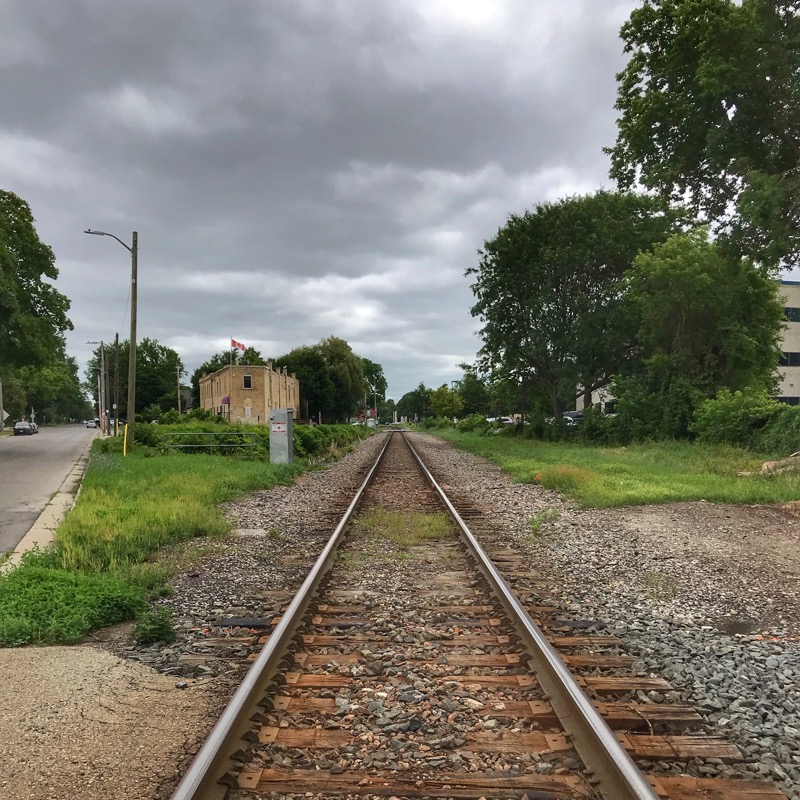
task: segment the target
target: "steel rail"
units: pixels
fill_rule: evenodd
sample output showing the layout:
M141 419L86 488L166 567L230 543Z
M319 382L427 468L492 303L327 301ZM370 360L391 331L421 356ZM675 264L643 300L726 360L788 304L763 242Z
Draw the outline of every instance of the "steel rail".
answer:
M485 578L514 623L518 633L529 649L531 667L573 745L586 766L603 797L609 800L658 800L657 794L592 704L544 634L538 627L483 549L452 503L426 466L403 432L402 435L424 473L457 525L468 548Z
M237 787L233 764L241 741L254 741L252 709L265 694L287 655L296 631L322 579L331 566L344 531L363 493L372 480L392 438L388 436L381 452L359 488L314 565L261 651L172 795L172 800L203 800L223 797L228 788Z

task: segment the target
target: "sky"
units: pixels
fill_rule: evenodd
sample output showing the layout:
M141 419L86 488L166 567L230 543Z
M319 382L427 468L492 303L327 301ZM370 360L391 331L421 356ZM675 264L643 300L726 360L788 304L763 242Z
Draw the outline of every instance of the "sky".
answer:
M333 335L345 339L357 354L383 365L389 396L397 400L421 382L434 388L462 377L458 363L474 361L481 345L467 270L478 263L477 251L509 218L541 202L613 187L602 148L615 143L615 75L626 63L618 30L637 3L624 0L143 0L0 0L0 188L15 192L31 205L40 238L54 249L59 273L57 288L71 300L68 352L84 367L97 341L129 338L130 255L113 238L84 235L85 228L113 233L126 243L139 231L137 339L149 337L177 350L189 373L235 339L273 358Z

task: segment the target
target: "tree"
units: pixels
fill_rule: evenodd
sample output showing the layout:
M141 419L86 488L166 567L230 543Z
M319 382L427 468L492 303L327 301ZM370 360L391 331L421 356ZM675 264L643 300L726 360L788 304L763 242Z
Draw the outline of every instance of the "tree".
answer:
M183 370L183 365L177 352L153 339L145 338L137 343L136 374L136 414L151 406L157 406L163 411L177 407L177 390L178 372ZM128 339L119 343L119 406L118 413L120 418L128 418L127 399L128 365L130 348ZM86 377L86 387L96 398L97 386L97 376L100 365L100 353L98 347L87 364ZM112 365L113 349L106 345L106 356ZM108 370L110 378L110 387L114 384L113 367Z
M478 414L487 415L490 407L489 391L484 380L479 377L475 368L471 364L463 363L458 366L464 371L458 387L458 393L462 403L462 411L464 415Z
M388 385L381 365L374 362L366 358L362 358L364 377L366 382L369 387L369 391L375 395L379 404L385 400L385 395Z
M50 247L41 242L35 229L33 216L27 203L11 192L0 190L0 367L45 364L55 359L63 346L63 332L73 328L67 316L70 301L49 282L59 277L54 255Z
M785 310L776 283L748 259L732 259L724 249L708 241L704 228L691 233L675 235L649 253L639 254L626 278L626 298L632 317L637 320L639 359L630 363L629 375L618 378L614 386L620 412L633 422L632 435L686 436L697 404L724 388L734 391L747 388L768 389L774 387Z
M288 371L296 376L300 385L300 407L302 415L316 420L320 414L327 420L333 411L335 386L328 370L328 366L324 357L317 347L302 346L275 360L275 366L279 368L286 367Z
M460 414L463 408L463 403L458 393L451 387L446 384L444 384L431 392L430 399L430 407L433 415L437 417L445 417L451 419Z
M356 411L363 401L368 389L364 375L363 360L353 352L350 346L345 340L335 337L330 337L320 341L316 346L327 364L328 372L334 386L333 404L331 408L332 415L335 421L346 421Z
M620 31L631 60L618 76L618 135L615 147L608 149L612 160L611 175L626 189L638 181L669 198L682 201L715 225L716 233L739 254L751 255L763 264L774 267L782 257L795 266L800 258L800 22L797 0L644 0L642 7L635 9Z
M622 308L622 278L638 252L650 249L677 228L680 216L658 199L639 195L604 192L539 205L521 216L513 215L492 241L485 242L479 266L466 272L477 277L471 287L477 301L470 312L481 319L483 344L479 354L479 367L487 373L498 372L518 387L538 386L547 393L554 415L559 416L565 404L574 401L580 384L586 394L607 385L621 363L629 356L633 335Z
M421 382L416 389L403 395L397 404L397 411L399 415L404 416L411 420L418 420L423 419L430 414L430 407L431 391Z

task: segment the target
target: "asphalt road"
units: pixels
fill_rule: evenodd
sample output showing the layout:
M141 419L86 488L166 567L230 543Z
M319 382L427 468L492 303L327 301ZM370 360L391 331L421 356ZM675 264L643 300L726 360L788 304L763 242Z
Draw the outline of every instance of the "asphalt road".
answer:
M51 428L41 427L39 433L31 436L0 436L0 552L13 549L29 530L52 496L64 481L97 431L77 424Z

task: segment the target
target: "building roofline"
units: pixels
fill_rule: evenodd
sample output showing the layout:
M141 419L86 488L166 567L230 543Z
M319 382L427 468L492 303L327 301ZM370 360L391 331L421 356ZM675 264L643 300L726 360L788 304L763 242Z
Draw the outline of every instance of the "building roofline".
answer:
M199 380L214 376L224 371L237 367L249 369L257 369L261 368L266 370L275 371L272 366L271 362L266 365L244 365L240 364L226 365L213 372L200 376Z
M783 285L800 286L800 281L786 280L781 279L781 284Z

